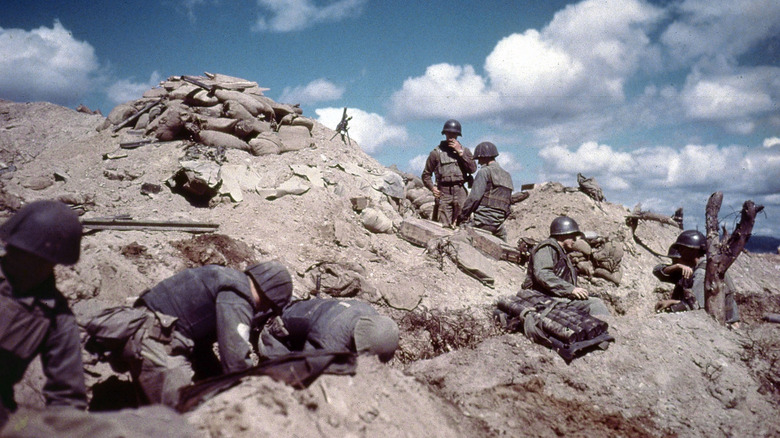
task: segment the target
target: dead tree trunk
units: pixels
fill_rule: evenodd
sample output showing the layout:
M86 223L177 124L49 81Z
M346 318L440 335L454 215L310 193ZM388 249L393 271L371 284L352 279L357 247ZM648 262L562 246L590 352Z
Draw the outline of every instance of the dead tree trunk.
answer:
M743 205L739 222L730 236L725 231L722 241L718 229L718 215L722 202L723 196L722 192L715 192L710 196L706 208L707 254L707 260L705 282L705 308L707 312L723 325L726 321L725 306L725 274L728 269L742 251L752 232L756 214L762 210L763 206L754 204L751 200L746 201Z

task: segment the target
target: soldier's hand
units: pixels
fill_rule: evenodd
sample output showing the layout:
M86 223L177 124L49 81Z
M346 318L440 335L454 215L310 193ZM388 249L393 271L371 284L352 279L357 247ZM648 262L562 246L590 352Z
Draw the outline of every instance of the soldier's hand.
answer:
M453 138L454 139L449 139L448 142L449 146L455 150L459 155L462 155L463 151L463 147L462 146L457 139Z
M682 274L683 278L687 279L692 277L693 273L693 269L691 267L681 264L677 264L678 270L680 270L681 274Z
M432 192L435 198L440 198L441 196L441 192L437 187L433 187L435 188L432 188Z
M589 296L588 292L584 288L576 287L572 290L571 294L574 299L584 300L588 298Z
M677 300L661 300L656 303L655 307L655 311L658 312L662 312L666 310L672 306L679 303L681 301Z

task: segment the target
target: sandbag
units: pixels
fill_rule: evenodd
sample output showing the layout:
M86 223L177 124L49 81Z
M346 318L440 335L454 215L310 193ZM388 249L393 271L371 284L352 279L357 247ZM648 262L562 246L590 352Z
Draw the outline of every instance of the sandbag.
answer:
M361 214L361 220L366 229L374 233L393 233L393 222L383 213L380 210L370 207L363 210Z
M198 117L201 129L205 130L218 131L228 133L232 133L234 128L238 121L234 119L222 117L215 118L209 117Z
M269 133L261 133L254 138L249 140L248 144L250 148L249 150L251 154L256 156L269 155L275 155L280 153L282 149L282 144L277 134L268 132Z
M215 95L210 95L208 91L201 88L197 88L185 96L184 101L185 104L193 106L214 106L220 103L220 101Z
M264 115L269 120L274 116L274 112L270 105L265 102L255 98L251 95L243 93L238 91L217 89L214 94L221 102L232 101L236 101L246 108L247 111L253 116Z
M163 113L154 120L148 127L146 133L149 136L152 132L158 140L165 141L175 140L182 137L185 130L185 124L191 121L192 116L188 109L179 103L173 101Z
M262 121L255 119L244 119L236 122L233 128L234 135L241 138L250 138L264 132L272 132L271 124L268 122Z
M118 105L113 108L107 117L107 120L113 124L116 125L120 124L133 115L139 111L132 105L128 103L124 103Z
M242 120L255 120L255 118L240 102L233 100L230 100L223 102L223 112L225 116L230 118Z
M280 127L278 132L282 145L281 152L295 151L311 147L315 144L307 127L301 126L284 125Z
M198 133L198 138L199 142L207 146L218 147L223 147L248 151L252 151L248 143L233 135L225 132L206 130L200 130Z

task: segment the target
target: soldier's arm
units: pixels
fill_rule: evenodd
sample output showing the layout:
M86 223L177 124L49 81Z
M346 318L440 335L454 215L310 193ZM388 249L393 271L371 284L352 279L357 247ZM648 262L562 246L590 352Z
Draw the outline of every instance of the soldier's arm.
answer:
M218 348L223 371L228 372L240 371L253 365L250 354L252 350L250 339L250 330L253 313L253 306L247 298L231 290L223 290L216 297L216 315Z
M678 272L668 273L668 269L671 265L666 264L657 264L653 269L653 275L661 281L669 283L675 283L679 280L680 276Z
M82 363L80 338L77 324L74 316L69 312L56 315L54 324L44 344L41 356L44 374L46 378L43 393L48 406L69 406L79 409L86 410L87 406L86 388Z
M463 146L463 154L459 158L462 166L466 169L468 173L472 174L477 171L477 164L473 157L471 151L467 148Z
M552 295L563 297L570 297L575 286L559 277L554 272L555 261L554 256L555 253L553 249L545 245L537 251L534 255L532 268L536 279L541 287L547 292Z
M433 190L434 186L432 179L432 175L438 164L438 160L435 154L431 153L428 157L426 161L425 167L421 176L422 180L424 184L429 190Z
M482 170L476 174L471 190L462 208L460 218L461 222L468 218L471 213L473 213L479 205L485 192L487 185L487 171Z

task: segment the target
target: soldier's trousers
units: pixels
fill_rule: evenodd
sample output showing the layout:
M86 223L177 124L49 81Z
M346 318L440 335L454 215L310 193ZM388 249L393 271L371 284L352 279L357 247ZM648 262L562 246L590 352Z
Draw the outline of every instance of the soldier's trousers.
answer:
M446 186L442 185L437 188L441 191L441 196L439 199L439 205L438 218L439 222L446 226L450 226L454 225L455 221L460 214L464 203L468 195L466 188L462 185L458 185Z

